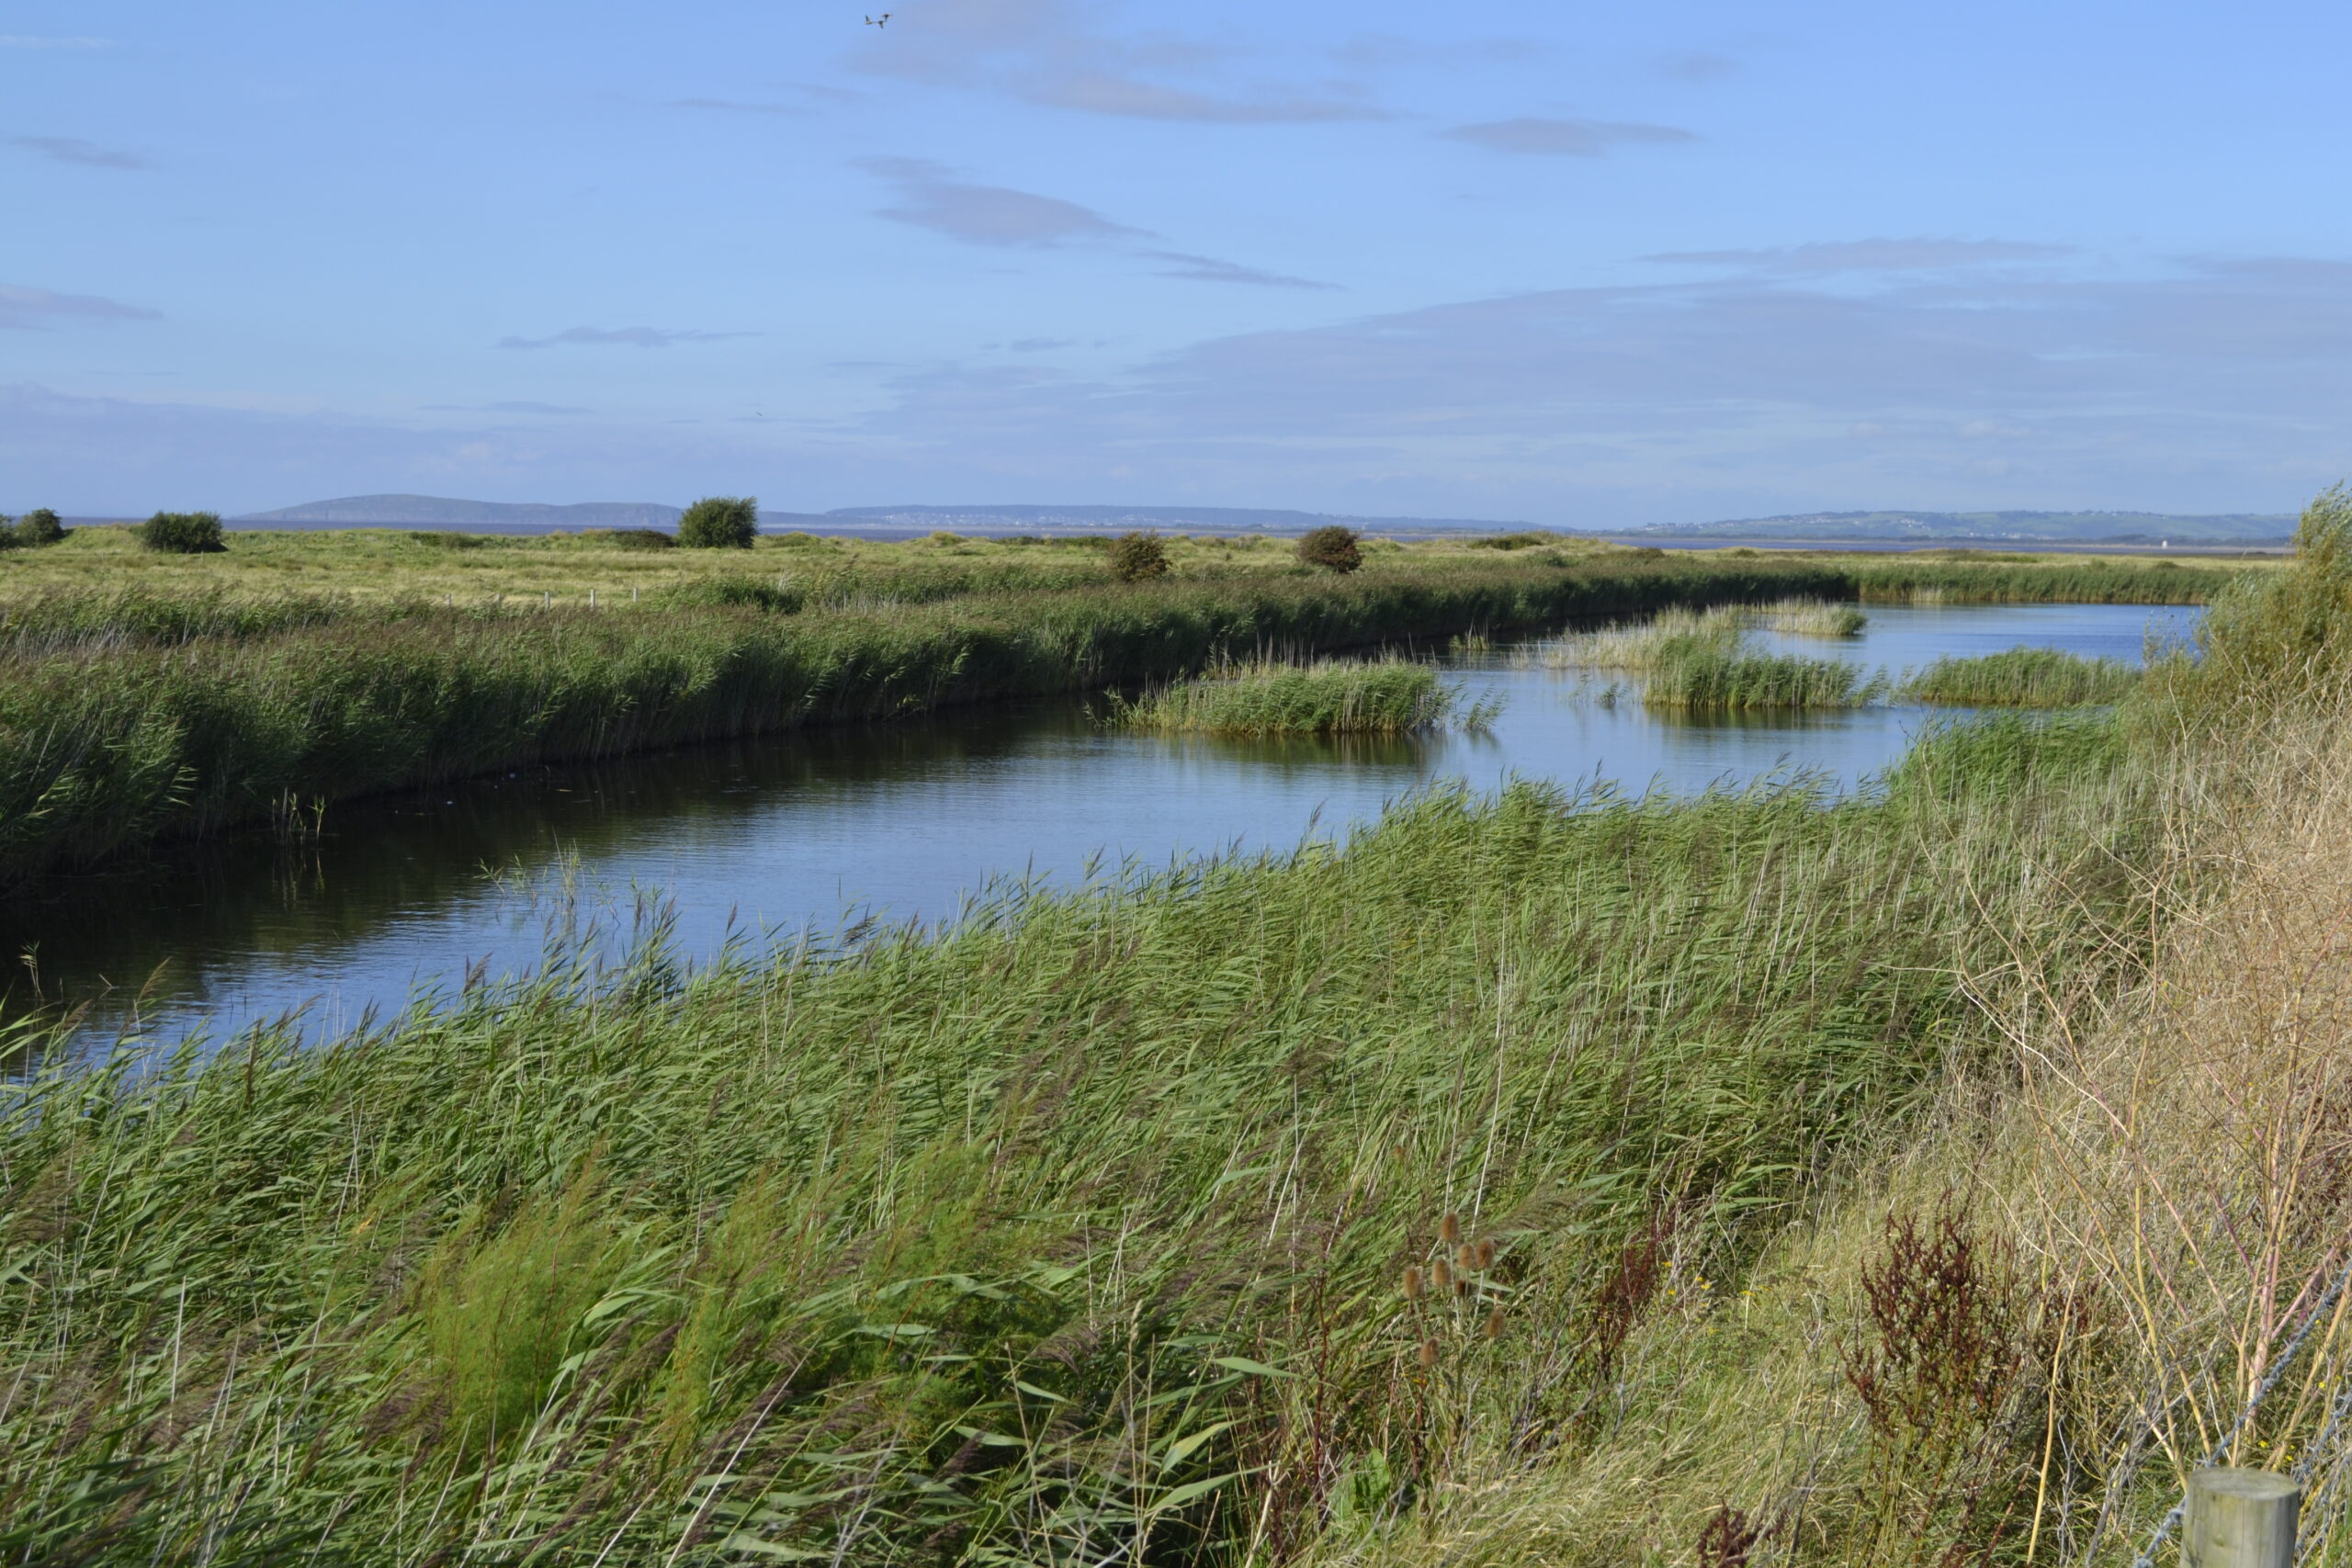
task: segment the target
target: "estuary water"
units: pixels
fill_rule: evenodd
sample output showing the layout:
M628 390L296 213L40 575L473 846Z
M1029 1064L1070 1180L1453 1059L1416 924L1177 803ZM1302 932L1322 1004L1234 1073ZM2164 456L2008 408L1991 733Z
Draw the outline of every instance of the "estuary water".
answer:
M662 919L681 956L705 958L727 944L831 939L861 919L942 921L976 897L1024 881L1059 886L1217 852L1288 850L1309 837L1339 838L1401 795L1450 778L1488 792L1513 777L1685 793L1804 771L1849 788L1894 761L1935 712L1911 705L1703 721L1653 713L1579 675L1545 667L1537 643L1446 656L1466 694L1504 700L1492 730L1416 740L1235 740L1105 733L1074 700L938 714L899 724L816 731L592 765L550 768L332 807L317 838L291 844L260 833L175 850L136 868L56 880L0 915L0 1018L62 1005L85 1008L76 1042L92 1050L127 1034L167 1043L194 1032L222 1042L255 1021L295 1013L306 1032L323 1037L466 982L529 973L554 942L582 936L616 953L646 919ZM1838 642L1758 634L1759 647L1846 659L1896 673L1940 657L2038 646L2138 662L2147 644L2187 636L2199 612L2125 606L1872 607L1864 635Z

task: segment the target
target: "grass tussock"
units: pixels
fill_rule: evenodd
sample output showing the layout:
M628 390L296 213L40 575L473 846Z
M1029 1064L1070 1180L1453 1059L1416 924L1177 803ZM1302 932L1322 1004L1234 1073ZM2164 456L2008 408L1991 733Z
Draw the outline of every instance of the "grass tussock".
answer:
M1642 700L1647 706L1693 711L1739 711L1847 708L1863 705L1883 694L1886 682L1845 661L1780 655L1726 652L1713 648L1698 648L1676 654L1650 671L1642 683Z
M2018 649L1982 657L1940 659L1903 680L1898 691L1905 699L1924 704L1963 706L2058 707L2109 704L2122 700L2139 686L2140 671L2117 660L2087 658L2052 649Z
M1374 660L1324 660L1305 664L1259 662L1220 669L1183 682L1148 691L1133 702L1113 694L1104 721L1111 728L1167 732L1247 735L1412 735L1446 728L1485 729L1496 715L1492 704L1464 702L1459 688L1442 680L1431 665L1396 659Z
M1842 638L1859 636L1868 624L1868 615L1854 604L1815 600L1792 599L1761 607L1754 613L1757 624L1783 634L1827 638Z

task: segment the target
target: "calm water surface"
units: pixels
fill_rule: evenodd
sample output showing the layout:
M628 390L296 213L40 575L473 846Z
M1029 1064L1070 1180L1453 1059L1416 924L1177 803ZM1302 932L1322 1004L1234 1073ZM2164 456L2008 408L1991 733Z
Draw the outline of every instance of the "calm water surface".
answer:
M469 971L494 977L531 970L553 937L594 920L615 946L648 906L668 908L681 952L707 956L731 938L759 942L833 931L858 918L940 920L989 886L1023 877L1056 884L1223 851L1280 849L1374 818L1386 801L1443 778L1490 790L1512 775L1687 792L1802 768L1851 784L1893 761L1931 713L1904 706L1721 723L1665 718L1527 658L1524 647L1447 660L1473 694L1500 694L1507 705L1491 733L1414 741L1236 741L1108 734L1092 728L1079 703L1043 703L528 773L334 808L318 842L292 849L257 836L208 845L132 871L64 880L0 919L0 945L26 961L9 976L0 1010L18 1014L40 998L89 1004L84 1040L99 1044L129 1028L168 1041L196 1030L223 1039L249 1022L299 1010L313 1033L345 1028L368 1010L396 1010L421 992L455 989ZM2111 606L1873 608L1865 636L1842 643L1765 636L1766 647L1838 656L1898 671L1939 657L2034 645L2138 661L2147 638L2185 636L2197 612Z

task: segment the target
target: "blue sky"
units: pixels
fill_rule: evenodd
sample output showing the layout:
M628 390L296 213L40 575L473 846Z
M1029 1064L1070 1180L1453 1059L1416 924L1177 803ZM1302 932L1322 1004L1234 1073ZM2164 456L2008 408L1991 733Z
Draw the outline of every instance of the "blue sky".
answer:
M1516 519L1588 529L1833 507L2286 510L2352 469L2352 237L2340 85L2352 10L2316 4L1537 6L896 0L886 29L855 3L235 5L9 3L0 26L0 511L251 510L379 490L563 502L754 491L773 509L924 502L1174 502Z

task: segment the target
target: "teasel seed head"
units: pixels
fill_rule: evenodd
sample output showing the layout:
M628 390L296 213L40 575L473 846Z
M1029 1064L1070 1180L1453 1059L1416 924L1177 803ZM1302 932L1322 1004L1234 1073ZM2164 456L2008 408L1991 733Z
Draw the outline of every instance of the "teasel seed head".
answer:
M1425 1371L1436 1366L1439 1357L1438 1341L1432 1337L1424 1339L1419 1346L1418 1356L1419 1365Z
M1418 1302L1422 1298L1425 1287L1423 1272L1418 1266L1406 1268L1403 1278L1403 1292L1408 1302Z
M1496 1246L1491 1238L1480 1240L1476 1245L1476 1267L1482 1272L1491 1269L1496 1255Z
M1476 1269L1476 1249L1470 1244L1464 1243L1456 1249L1455 1258L1455 1265L1458 1271L1470 1272Z
M1467 1277L1457 1275L1453 1282L1453 1291L1456 1298L1466 1298L1471 1292L1471 1282Z
M1504 1310L1498 1306L1490 1311L1484 1324L1484 1337L1488 1342L1498 1341L1501 1337L1505 1322Z
M1443 1291L1452 1287L1454 1282L1453 1270L1445 1259L1440 1258L1433 1264L1431 1271L1433 1282L1439 1290Z
M1442 1217L1441 1223L1441 1242L1449 1247L1457 1243L1460 1237L1460 1220L1458 1214L1447 1212Z

